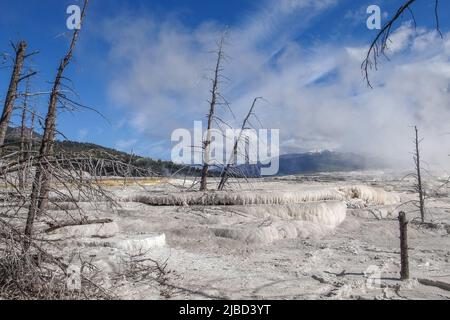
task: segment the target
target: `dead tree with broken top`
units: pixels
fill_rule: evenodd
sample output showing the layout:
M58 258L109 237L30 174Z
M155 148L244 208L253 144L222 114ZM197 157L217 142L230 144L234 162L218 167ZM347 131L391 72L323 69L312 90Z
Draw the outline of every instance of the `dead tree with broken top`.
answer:
M258 100L262 99L262 97L258 97L254 99L254 100L248 114L247 115L243 122L239 135L234 144L233 150L231 158L225 166L221 175L221 180L219 184L218 190L223 191L227 183L230 176L230 171L235 164L237 156L239 144L243 136L249 122L251 116L254 115L254 109Z
M224 58L224 46L225 38L226 34L224 33L221 38L220 42L218 44L216 66L215 64L214 75L212 80L211 99L209 102L210 108L209 107L207 130L207 134L206 138L203 142L203 166L201 176L200 191L207 191L207 179L209 171L210 165L210 154L211 142L212 136L211 131L215 118L216 108L221 98L221 95L219 91L219 88L221 73L223 71L222 67L222 63Z
M0 121L0 148L3 148L4 146L7 131L14 108L15 102L18 96L18 89L20 82L30 77L36 73L34 72L26 75L22 75L22 71L24 64L25 59L30 56L36 53L36 52L26 56L27 43L25 41L21 41L18 45L12 45L15 52L14 64L12 73L7 93L4 104L2 115Z
M416 182L415 189L419 197L419 207L421 218L422 223L426 222L425 221L425 192L422 181L422 170L421 166L420 147L420 143L421 141L419 137L419 132L417 126L415 126L415 150L414 159L416 172L415 176L416 178Z
M56 131L57 107L61 95L60 90L64 72L71 61L85 15L89 0L84 1L79 28L75 29L72 38L69 49L65 56L61 61L58 69L50 96L47 114L45 121L45 125L39 153L39 163L37 167L33 183L31 198L25 230L25 235L27 240L24 246L25 251L29 249L33 233L33 227L36 216L41 215L47 210L48 204L49 187L51 176L49 161L53 154Z

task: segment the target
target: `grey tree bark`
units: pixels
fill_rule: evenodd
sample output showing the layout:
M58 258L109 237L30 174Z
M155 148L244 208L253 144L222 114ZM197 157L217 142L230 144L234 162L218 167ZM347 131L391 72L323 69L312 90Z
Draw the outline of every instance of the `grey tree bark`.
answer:
M419 207L421 216L421 220L423 224L425 221L425 191L423 187L422 180L421 160L420 153L420 141L419 136L418 129L419 128L415 127L415 153L414 158L416 169L417 181L416 190L419 196Z
M408 236L408 224L407 220L406 215L404 212L400 212L399 216L400 232L400 238L401 260L401 280L403 281L408 280L410 276L409 269Z
M240 133L238 138L235 142L233 149L233 152L231 156L232 157L226 165L221 175L221 180L219 184L218 190L222 192L228 182L230 170L234 164L235 166L235 160L237 156L238 149L239 143L242 138L242 136L247 127L247 123L248 123L250 118L253 114L254 109L258 100L263 98L259 97L255 98L249 111L249 112L243 122Z
M203 144L203 149L204 155L202 172L201 174L200 191L207 191L207 179L209 171L210 153L211 140L212 138L211 131L216 109L217 102L219 97L219 80L221 68L222 61L224 57L224 53L223 48L225 39L225 35L223 35L219 43L217 53L217 58L216 65L214 71L214 76L212 80L211 99L210 103L210 107L208 115L207 136Z
M24 246L24 250L28 250L30 246L30 241L32 241L34 223L36 216L44 214L48 206L48 201L49 185L51 177L51 172L49 172L49 165L47 161L53 154L56 130L57 110L58 99L60 94L60 89L64 71L71 61L80 30L85 16L89 0L84 0L80 24L80 28L74 31L69 49L65 56L61 61L58 69L50 96L47 115L45 122L44 132L39 153L40 161L36 171L33 183L30 205L25 229L25 233L27 240Z
M7 131L14 108L14 104L16 100L17 96L17 91L19 83L21 80L21 75L26 53L27 44L25 41L21 41L15 49L16 56L14 60L14 65L8 90L4 104L3 112L0 121L0 147L4 146Z
M19 174L19 189L24 190L26 186L26 179L28 175L28 172L26 160L29 156L30 150L27 150L27 135L28 137L27 130L27 126L26 121L27 123L28 103L28 94L30 90L30 78L27 79L24 101L22 109L21 120L20 144L20 159L24 164Z

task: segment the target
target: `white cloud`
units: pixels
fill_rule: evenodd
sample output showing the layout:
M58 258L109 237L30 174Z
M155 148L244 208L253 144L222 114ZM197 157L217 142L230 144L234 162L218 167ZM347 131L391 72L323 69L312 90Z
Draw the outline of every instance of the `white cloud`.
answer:
M412 125L418 125L424 138L424 158L439 165L446 163L450 144L450 137L441 134L450 131L444 119L450 118L449 98L450 64L448 57L450 49L450 37L446 34L444 40L425 30L414 31L411 26L405 25L392 35L390 47L391 62L382 62L379 72L372 72L373 82L379 86L369 91L362 78L360 67L366 48L332 44L318 44L308 47L292 41L288 31L286 38L275 32L289 17L290 10L300 10L313 4L318 14L336 2L330 1L315 2L311 1L284 1L277 14L268 19L266 10L256 14L254 19L238 27L231 28L226 52L231 58L225 64L226 76L232 80L223 84L222 88L239 119L246 113L254 97L263 96L271 103L258 105L257 114L267 128L280 128L284 153L316 149L334 149L370 153L402 163L410 163ZM170 134L176 128L192 128L194 120L206 119L210 71L213 64L213 56L210 52L221 28L211 22L192 29L171 20L161 22L137 16L122 17L121 30L114 30L114 37L109 38L111 50L108 60L115 71L110 86L110 95L115 104L123 107L132 120L132 126L151 141L167 141L167 153L171 149ZM278 36L273 45L260 47L260 43Z
M409 46L411 41L416 34L416 30L412 29L410 24L404 24L398 28L395 32L391 34L388 42L387 43L387 50L388 54L393 54L398 53L405 49Z

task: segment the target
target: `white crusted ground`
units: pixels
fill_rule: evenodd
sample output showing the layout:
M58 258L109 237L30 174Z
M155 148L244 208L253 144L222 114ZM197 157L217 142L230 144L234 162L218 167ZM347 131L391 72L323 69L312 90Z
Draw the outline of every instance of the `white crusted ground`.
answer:
M118 292L122 298L139 299L215 299L219 298L240 299L402 299L410 298L429 299L449 299L450 292L433 287L424 286L415 281L404 283L398 282L399 262L398 223L396 219L399 210L411 211L409 218L417 216L414 206L410 204L399 208L400 203L413 199L411 182L383 173L350 173L257 180L233 186L234 191L203 194L178 189L185 181L171 181L168 185L119 188L112 190L122 202L122 209L112 209L100 204L91 217L113 219L114 223L102 228L98 226L67 228L54 234L67 238L58 244L68 255L77 252L92 257L106 275L121 269L121 262L128 253L144 251L153 259L167 262L171 272L163 285L145 283L134 285L124 283ZM448 188L442 188L428 203L429 217L437 224L434 229L411 224L410 230L411 258L411 273L413 277L450 282L450 230L447 226L450 222ZM381 285L370 286L375 269L381 272ZM439 186L439 180L432 180L429 185Z

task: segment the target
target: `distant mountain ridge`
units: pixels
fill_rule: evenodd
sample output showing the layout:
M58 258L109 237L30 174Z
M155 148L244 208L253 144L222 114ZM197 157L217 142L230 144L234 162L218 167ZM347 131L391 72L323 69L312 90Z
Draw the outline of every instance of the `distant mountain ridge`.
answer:
M356 153L326 151L322 151L281 155L278 176L309 174L321 172L338 172L359 171L371 169L378 169L383 167L382 161L356 154ZM133 155L124 152L94 144L70 141L57 141L54 151L62 150L69 152L89 152L107 153L122 161L127 163L131 160L131 164L137 167L142 168L149 169L154 172L163 175L171 175L184 167L169 161L154 160L150 158ZM261 172L262 164L248 165L239 166L239 171L244 175L248 177L261 177ZM8 128L7 137L7 144L14 146L20 144L21 128ZM31 132L30 129L26 129L26 135L32 134L36 146L42 136L35 132ZM217 176L221 172L220 168L211 168L210 174ZM194 165L190 174L198 175L199 169Z
M147 157L143 157L116 150L91 143L86 143L70 141L57 141L55 145L55 152L62 151L75 153L76 152L90 152L94 154L104 154L106 153L125 163L129 163L134 166L139 168L148 169L155 173L162 175L170 175L183 168L181 166L169 161L155 160ZM16 147L20 145L21 135L21 128L13 128L9 127L7 131L6 144L11 147ZM25 130L25 136L29 137L32 133L34 148L37 149L39 142L42 139L42 135L27 128Z
M381 161L369 158L355 153L351 153L327 151L322 151L318 152L313 152L294 154L288 154L280 156L278 176L305 174L309 174L323 172L340 172L359 171L379 168L383 166ZM244 173L246 177L258 177L261 173L262 164L256 165L245 165L239 167L240 171Z
M280 168L279 175L289 175L303 173L332 172L343 171L357 171L367 169L370 163L365 157L354 153L345 153L326 151L315 152L300 154L291 154L280 156Z

